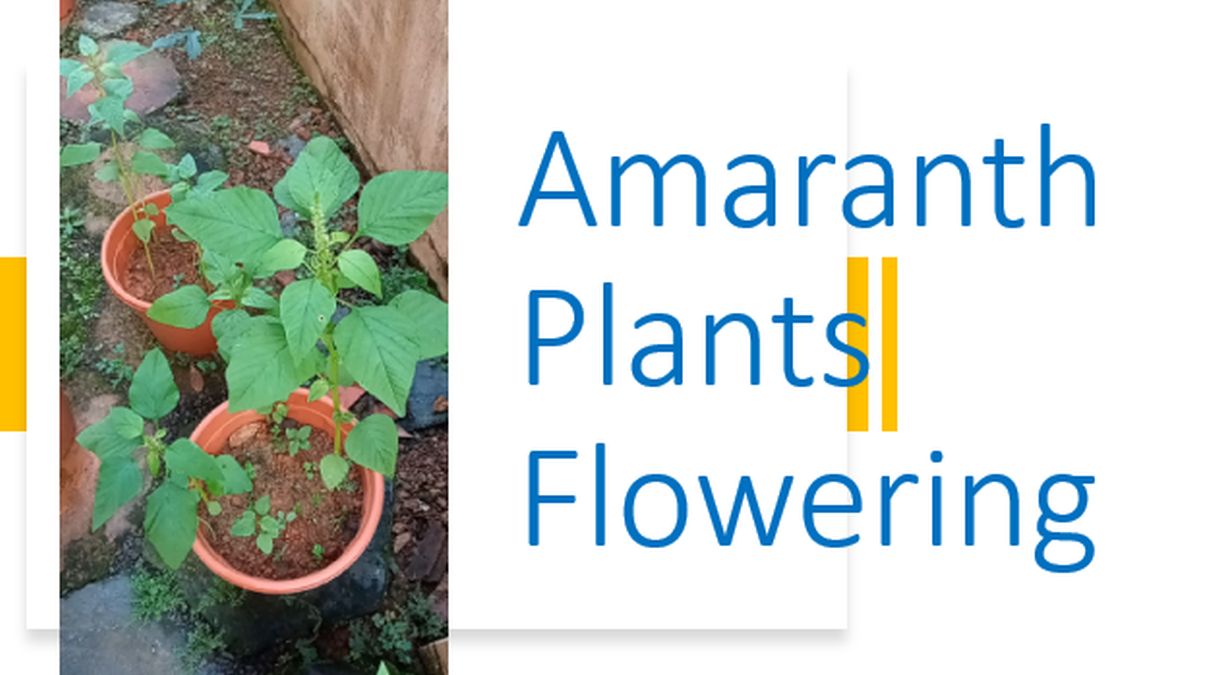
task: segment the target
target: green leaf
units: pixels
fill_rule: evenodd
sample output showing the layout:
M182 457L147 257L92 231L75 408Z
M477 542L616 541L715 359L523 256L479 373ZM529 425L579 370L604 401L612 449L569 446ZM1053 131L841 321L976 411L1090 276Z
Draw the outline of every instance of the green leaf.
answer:
M251 478L232 455L220 455L215 458L222 475L222 484L224 494L230 495L247 493L253 489Z
M380 273L376 263L368 253L359 249L351 249L341 254L338 259L338 266L343 275L361 288L381 299L381 282Z
M195 187L193 193L198 196L212 192L221 186L229 177L227 173L219 170L210 170L202 174L197 178Z
M188 179L196 175L197 170L197 166L194 156L188 153L182 157L177 166L178 175L184 179Z
M78 50L81 55L86 56L95 56L98 52L98 45L94 39L85 34L81 34L78 39Z
M327 136L319 136L310 141L274 189L275 198L281 205L294 211L306 218L311 218L313 206L317 203L325 216L330 217L349 199L354 195L359 187L360 179L356 168L334 141Z
M195 540L198 526L196 507L198 495L172 482L164 482L149 498L144 526L145 536L152 544L165 564L172 569L177 569L187 557Z
M86 85L95 79L95 74L90 68L83 67L71 73L66 78L66 96L72 96L78 92Z
M444 173L421 171L391 171L373 178L362 191L358 207L359 226L357 236L368 236L389 245L398 246L409 244L423 234L428 227L446 207L448 199L448 176Z
M329 489L334 489L344 482L347 477L350 467L348 462L340 456L333 453L328 453L321 461L319 465L319 469L325 486Z
M273 537L265 533L261 533L257 538L256 542L258 549L266 555L270 555L273 549L274 541Z
M60 168L76 166L93 162L100 156L101 151L101 147L100 143L92 142L84 144L72 144L64 146L61 150L60 159Z
M404 313L394 307L356 307L337 326L334 334L337 348L344 365L359 384L401 417L406 413L406 400L411 387L419 355L416 345L409 338L413 328Z
M318 352L316 345L336 308L336 299L326 287L315 279L307 279L294 282L284 289L280 299L280 319L283 324L289 350L294 360L301 361Z
M212 306L207 297L207 293L201 287L194 285L187 285L162 296L153 302L147 312L148 317L161 323L180 328L193 329L203 324Z
M313 402L319 400L329 392L330 388L330 384L325 378L319 378L312 383L309 389L309 393L307 398L308 402Z
M275 537L279 535L281 531L280 524L277 519L270 516L263 516L259 521L259 526L262 531L270 536Z
M256 529L256 517L253 511L248 510L243 512L231 527L230 534L237 537L248 537L254 534Z
M128 408L121 406L115 406L110 409L106 419L112 431L122 438L129 440L139 440L143 437L145 422L138 414Z
M254 512L259 515L266 515L270 510L270 495L264 495L256 501L254 508Z
M390 417L382 414L374 414L360 421L348 435L345 446L348 457L357 464L378 472L388 477L394 476L398 451L398 435L395 423Z
M154 348L147 353L134 375L129 390L129 400L132 408L145 419L158 420L173 410L178 404L180 395L172 375L168 361L163 353L158 349Z
M206 505L207 510L209 515L214 517L219 515L222 513L223 509L221 504L215 501L209 501Z
M109 78L102 81L101 86L106 95L122 102L126 101L130 97L134 90L134 86L131 80L126 77L120 77L116 78Z
M78 435L77 442L97 456L104 462L113 459L123 459L130 460L132 453L143 443L140 435L132 437L131 432L130 419L125 417L130 410L122 407L121 412L116 412L117 406L103 420L88 427Z
M117 41L108 44L106 55L106 59L112 63L121 66L151 51L151 49L137 43L128 41Z
M156 216L159 212L159 208L156 203L152 202L145 202L143 209L146 215L150 217ZM179 234L179 231L175 229L174 232Z
M170 166L165 163L161 158L151 152L143 151L138 151L133 154L131 162L132 169L139 174L161 177L167 176L170 172Z
M212 250L231 261L252 264L258 261L264 253L282 239L278 213L274 202L264 192L244 187L237 187L218 191L171 205L165 209L169 222L179 227L206 249Z
M448 353L448 307L446 303L426 292L414 290L407 290L390 301L389 306L401 311L408 319L413 328L407 335L416 346L421 359L434 358Z
M166 466L169 471L202 480L209 484L209 492L220 492L212 487L223 487L223 474L214 457L206 452L190 439L181 438L174 441L167 449L165 455Z
M118 178L118 169L117 164L113 161L106 161L94 174L95 178L100 181L106 183L115 182Z
M161 150L173 148L175 143L169 136L157 129L150 127L145 129L137 139L137 143L143 148L147 150Z
M285 238L278 242L265 252L257 264L256 278L263 278L284 270L293 270L300 266L307 252L306 247L297 240Z
M258 309L269 310L277 307L277 300L263 289L255 286L250 286L245 291L241 299L242 306Z
M265 407L286 399L298 387L318 371L318 359L296 360L289 349L282 324L274 318L261 316L251 319L248 327L229 349L230 361L226 374L229 396L229 409L234 412Z
M150 241L152 233L156 225L151 219L143 218L133 222L132 229L140 241L147 243Z
M99 469L92 518L92 530L96 530L108 521L117 510L139 495L143 485L143 477L137 464L128 457L113 457L103 461Z
M127 111L122 100L114 97L107 96L99 99L88 106L92 121L100 121L105 123L108 128L122 135L127 121Z
M251 318L247 313L241 310L227 310L219 313L213 320L211 325L213 334L218 340L218 350L223 358L228 362L231 356L232 347L250 324Z
M82 62L72 59L60 58L60 74L62 77L66 77L77 70L86 66Z

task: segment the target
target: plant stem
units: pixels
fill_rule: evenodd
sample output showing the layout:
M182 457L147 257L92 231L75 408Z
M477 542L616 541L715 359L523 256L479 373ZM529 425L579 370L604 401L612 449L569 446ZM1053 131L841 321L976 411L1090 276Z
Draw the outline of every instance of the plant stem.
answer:
M155 273L155 268L148 243L146 242L142 242L146 258L149 268L150 274L150 278L153 278Z
M341 401L339 383L339 359L331 333L331 328L329 327L323 335L323 340L328 352L328 361L330 390L329 394L333 404L333 417L336 427L333 437L334 445L334 454L341 455L341 419L343 411L341 407Z

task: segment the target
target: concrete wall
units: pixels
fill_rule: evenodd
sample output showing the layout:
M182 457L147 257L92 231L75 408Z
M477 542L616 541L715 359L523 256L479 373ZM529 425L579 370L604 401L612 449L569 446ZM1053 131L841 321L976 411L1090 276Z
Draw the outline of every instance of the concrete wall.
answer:
M327 98L367 168L374 173L397 169L448 170L448 14L446 0L274 0L285 34L304 70L322 94ZM412 245L411 254L436 283L443 297L447 296L448 258L448 215L444 212L421 239Z

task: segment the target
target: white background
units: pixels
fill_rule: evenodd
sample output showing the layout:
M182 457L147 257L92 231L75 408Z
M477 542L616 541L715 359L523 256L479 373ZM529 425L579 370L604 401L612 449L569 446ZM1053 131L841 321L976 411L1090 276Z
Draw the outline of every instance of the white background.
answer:
M724 219L723 201L732 188L763 181L763 169L747 165L727 172L727 161L751 152L772 158L785 199L778 199L779 223L796 223L798 155L844 154L845 72L833 63L811 68L794 87L785 73L745 60L709 27L679 39L670 28L686 14L656 8L653 24L616 9L595 14L598 32L566 31L528 17L514 4L454 6L452 13L452 172L451 215L454 219L451 302L451 619L453 628L842 628L845 624L845 552L811 545L801 521L803 492L816 475L845 470L844 392L822 383L823 372L844 375L845 358L822 337L828 320L843 310L846 238L832 199L816 199L810 227L735 228ZM674 545L647 549L628 539L622 508L629 484L649 473L671 474L683 485L688 505L687 528ZM539 387L528 385L528 299L531 289L560 289L577 295L584 307L585 329L571 345L542 350ZM707 174L708 225L695 227L692 170L682 165L665 177L665 226L652 225L652 174L642 165L628 170L623 182L623 225L610 228L610 162L641 152L665 161L679 153L694 154ZM740 476L750 475L769 520L784 476L796 476L773 547L760 547L745 506L731 547L718 546L698 481L708 475L726 520ZM575 202L539 201L528 228L517 225L552 130L564 130L599 224L588 228ZM634 382L630 365L636 349L672 338L660 324L634 329L636 319L655 312L672 312L683 325L684 384L650 389ZM753 317L760 332L760 386L750 386L744 327L728 326L717 336L717 385L705 384L705 317L737 312ZM528 546L528 455L533 450L578 450L579 459L541 464L541 493L577 495L576 504L540 506L540 546ZM817 315L814 324L796 329L796 372L817 378L813 388L793 388L783 378L781 329L770 321L793 296L797 312ZM675 524L674 498L664 486L643 489L636 505L641 532L661 539ZM607 445L607 546L594 546L594 443ZM613 386L602 385L601 283L614 282ZM789 63L801 58L804 29L796 25L766 47L767 59ZM569 307L551 299L541 306L541 335L562 336L572 321ZM844 192L843 173L826 171L811 182L824 196ZM544 188L570 189L558 150ZM658 355L643 366L654 377L666 372L670 358ZM740 214L757 214L762 201L742 200ZM834 536L834 518L820 515L818 524ZM733 592L730 584L748 579L753 592ZM566 19L582 23L582 13L569 6ZM776 603L784 596L808 598L804 603ZM620 39L639 27L644 33L627 43ZM483 47L463 50L464 39Z
M864 538L849 557L849 628L845 631L743 632L454 631L454 673L482 673L512 667L540 673L697 672L880 672L887 668L945 672L1103 671L1210 672L1219 666L1212 645L1219 631L1215 491L1219 444L1216 428L1219 323L1216 316L1219 118L1217 17L1181 2L1129 12L1114 4L1068 10L1064 3L1026 3L1012 11L987 11L977 3L855 3L853 10L783 3L665 5L618 2L603 11L532 3L514 6L516 28L501 42L465 28L486 14L476 3L453 2L451 48L456 63L498 60L502 51L555 43L566 62L602 67L654 48L671 52L675 63L698 72L722 63L700 46L717 41L744 64L723 75L728 92L741 84L742 70L782 73L793 88L806 86L806 73L843 58L849 63L848 136L851 153L880 152L897 164L897 224L891 230L852 234L850 252L874 257L891 254L900 257L900 433L851 436L848 465L865 489L867 512L853 522ZM1097 559L1081 574L1059 576L1040 571L1033 559L1037 489L1042 478L1061 472L1096 475L1087 514L1076 525L1096 543ZM975 225L965 232L957 223L957 201L933 201L929 227L914 228L913 158L957 151L973 165ZM897 499L895 546L878 546L877 479L911 470L927 480L932 449L946 452L946 544L938 550L928 545L928 486ZM1012 475L1022 491L1021 546L1006 547L998 511L981 511L978 547L962 547L961 479L994 471ZM1085 154L1097 170L1097 226L1081 227L1080 183L1069 166L1054 178L1053 227L1038 227L1038 124L1053 123L1053 151ZM1008 181L1007 209L1030 220L1022 230L1004 232L991 218L991 176L980 162L998 136L1029 160ZM721 600L759 592L781 615L811 598L762 592L767 570L710 583L707 593ZM477 72L455 71L454 91L503 85L490 62L487 82ZM464 110L456 93L453 116L477 115L509 138L519 135L500 113ZM521 73L516 95L528 98L556 84L544 73ZM628 96L655 81L606 80L607 95ZM802 58L771 60L776 44L802 43ZM462 266L451 281L459 286L489 281ZM477 160L456 137L453 167ZM643 597L636 606L643 617L657 610ZM499 552L490 550L483 564L498 565ZM732 131L736 136L753 125L748 117ZM456 204L455 231L465 227Z

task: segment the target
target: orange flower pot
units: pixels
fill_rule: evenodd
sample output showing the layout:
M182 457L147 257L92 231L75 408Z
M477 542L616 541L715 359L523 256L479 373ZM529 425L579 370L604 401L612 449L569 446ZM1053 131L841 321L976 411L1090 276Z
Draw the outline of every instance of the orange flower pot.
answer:
M226 306L216 302L203 324L193 329L176 328L150 319L147 314L151 303L136 297L126 290L127 266L131 256L142 244L131 229L135 218L129 206L113 222L107 231L102 243L101 262L104 278L111 291L125 304L137 312L161 345L170 350L200 356L212 354L218 347L211 329L211 320ZM158 205L158 215L152 218L159 230L167 228L164 210L172 201L168 190L149 195L144 202Z
M75 10L76 4L76 0L60 0L60 24L61 32L70 21Z
M201 526L193 546L194 552L207 567L226 582L252 592L273 595L301 593L324 585L337 577L353 565L370 544L378 526L383 507L384 477L377 472L353 465L360 473L363 498L361 520L357 533L338 558L324 568L302 577L284 580L275 580L252 576L236 569L217 554L207 541ZM209 454L220 454L227 449L229 436L241 427L265 417L254 411L229 412L227 401L216 408L200 422L190 438ZM300 388L288 398L288 418L321 429L334 429L331 399L324 397L311 403L306 389ZM347 425L339 431L344 437L353 426Z

